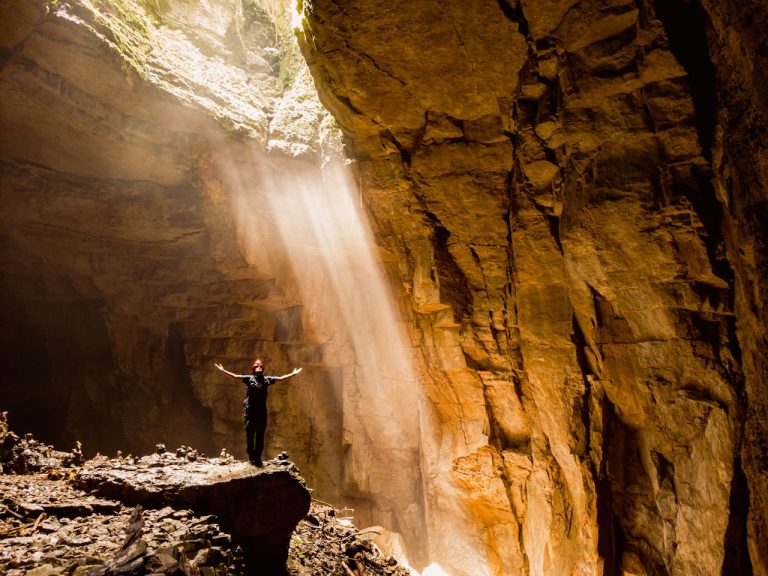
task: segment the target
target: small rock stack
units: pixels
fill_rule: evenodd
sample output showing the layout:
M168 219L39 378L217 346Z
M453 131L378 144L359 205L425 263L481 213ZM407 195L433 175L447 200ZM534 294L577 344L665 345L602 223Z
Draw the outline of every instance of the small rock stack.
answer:
M8 428L7 412L1 412L0 417L0 473L23 474L37 472L46 468L77 466L83 464L84 460L79 441L72 452L63 452L57 451L52 447L36 440L29 432L22 438Z

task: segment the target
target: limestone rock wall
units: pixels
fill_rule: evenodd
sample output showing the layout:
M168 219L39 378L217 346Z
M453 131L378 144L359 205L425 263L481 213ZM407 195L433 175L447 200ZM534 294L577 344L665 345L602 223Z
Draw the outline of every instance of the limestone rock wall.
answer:
M320 497L355 506L358 524L384 524L418 567L432 560L456 574L766 574L766 346L765 133L764 8L736 3L629 0L327 2L305 2L299 39L316 84L296 63L284 24L253 1L221 3L11 0L0 6L0 323L1 407L49 442L83 440L86 450L145 450L160 440L241 454L241 388L211 369L216 360L239 372L258 354L277 372L304 365L301 381L273 390L271 450L287 449ZM341 275L328 272L328 246L308 245L302 233L339 196L293 195L307 183L331 178L318 164L335 129L310 92L315 87L341 127L365 208L374 223L380 263L384 265L410 340L418 378L392 383L403 358L389 349L372 372L367 360L381 352L355 336L349 312L365 319L384 306L385 295L358 290L345 300L335 289L340 275L363 287L372 272L352 258ZM387 339L390 334L367 323L362 334Z
M319 0L304 4L302 45L322 98L344 129L381 242L400 258L390 271L412 316L423 356L422 373L433 412L423 414L426 446L423 455L430 555L453 573L616 574L764 573L764 485L764 295L763 173L765 96L760 63L762 9L727 3L660 3L627 1L461 2L364 2L353 7ZM747 524L742 456L752 505ZM746 557L748 523L751 559Z
M359 221L344 176L330 160L340 133L321 105L280 3L224 2L206 5L185 2L79 1L51 3L14 0L0 7L2 49L0 135L0 237L1 410L8 410L13 425L63 447L81 439L85 451L146 453L159 441L171 447L188 443L210 455L222 448L243 458L242 387L213 368L214 361L243 374L257 355L267 360L270 373L281 374L302 365L301 377L271 389L267 459L286 449L321 499L355 508L357 523L392 526L414 543L423 531L419 466L416 382L391 377L407 363L391 338L403 325L379 323L388 297ZM387 347L387 366L375 358L377 342Z
M182 2L162 3L162 15L133 2L41 2L18 0L2 4L2 38L0 168L1 259L2 407L21 430L33 430L48 441L67 446L79 438L88 452L145 451L161 440L171 446L185 443L210 453L223 447L242 456L242 386L227 380L212 365L218 361L241 373L256 355L264 356L276 372L304 364L303 382L320 392L340 385L333 360L323 360L323 342L304 336L303 308L297 300L289 267L272 265L285 255L271 223L267 194L268 150L297 159L295 171L319 174L309 155L318 153L321 107L310 99L294 105L282 100L287 86L296 93L312 85L306 73L294 72L291 83L285 84L279 36L273 17L255 3L223 2L205 9ZM340 409L338 395L322 394L328 409L297 416L298 428L277 449L289 448L311 474L301 439L315 420ZM241 229L254 219L269 242L269 256L255 260Z
M749 492L748 547L755 574L768 574L768 434L765 423L768 419L768 359L768 345L766 307L768 296L766 277L768 262L768 241L766 231L768 140L765 133L768 123L768 88L765 65L766 39L763 28L768 20L768 7L730 2L723 3L703 2L709 21L707 37L717 78L717 97L719 101L713 162L717 196L724 207L723 227L729 258L735 273L734 294L738 336L743 358L742 367L745 377L744 443L741 451Z

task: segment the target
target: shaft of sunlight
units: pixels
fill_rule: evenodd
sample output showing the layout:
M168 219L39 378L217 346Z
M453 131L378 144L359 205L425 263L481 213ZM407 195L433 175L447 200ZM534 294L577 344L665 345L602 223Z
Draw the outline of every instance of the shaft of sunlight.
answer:
M321 169L294 161L290 163L257 155L246 165L258 167L256 174L231 167L230 184L240 192L234 206L242 245L250 262L258 268L269 267L292 280L295 300L301 303L304 337L322 345L324 365L335 366L342 372L343 462L345 490L371 501L364 521L398 531L411 550L426 550L421 467L419 413L422 392L413 365L412 350L405 326L399 318L379 254L346 167L342 162L329 162ZM259 188L256 201L253 190Z
M356 375L370 409L365 416L376 426L368 431L381 447L399 448L418 446L418 401L418 386L412 364L411 350L378 259L372 237L350 187L350 181L341 162L325 165L321 178L295 172L272 172L269 199L272 215L279 231L305 302L315 301L325 281L333 292L324 294L322 309L314 311L320 324L341 322L353 344Z

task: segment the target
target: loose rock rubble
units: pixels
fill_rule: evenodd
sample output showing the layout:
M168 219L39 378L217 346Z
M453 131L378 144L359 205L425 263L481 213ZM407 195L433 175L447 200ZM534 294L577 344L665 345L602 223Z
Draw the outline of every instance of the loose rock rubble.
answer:
M157 449L155 454L139 457L131 456L111 459L100 455L80 466L72 481L75 486L103 498L114 499L131 506L138 505L154 509L169 506L175 509L188 508L201 515L215 515L219 524L242 548L246 565L251 572L266 575L283 573L288 557L291 536L298 524L310 510L311 495L297 468L285 456L266 462L262 468L232 459L209 458L185 446L173 452Z
M140 506L130 509L117 502L96 498L73 488L65 480L51 480L42 474L20 476L0 475L0 489L3 495L0 507L0 572L9 576L46 576L50 575L103 576L110 574L134 574L235 575L245 574L242 559L238 549L232 547L231 537L220 530L211 517L198 517L188 510L175 510L169 507L158 510L143 510Z
M407 576L411 573L399 564L396 559L383 553L369 539L373 534L358 531L352 523L350 518L340 515L340 512L329 505L318 501L313 501L311 509L304 520L298 524L291 541L288 563L288 571L291 576L357 576L380 575Z
M8 428L7 413L3 411L0 415L0 473L24 474L57 467L68 467L81 465L84 461L79 441L71 452L56 451L54 447L35 440L31 434L27 434L22 438Z
M149 484L149 470L161 469L170 486L175 476L187 474L194 485L204 467L246 466L225 453L219 458L208 458L186 446L170 452L159 444L154 455L140 457L129 456L109 459L101 455L85 463L79 446L72 452L59 452L27 435L22 438L8 430L5 413L0 415L0 567L0 573L9 576L136 576L145 574L183 576L244 576L248 573L243 552L229 533L222 530L216 516L196 514L187 508L164 506L153 509L127 505L116 498L97 496L93 485L84 490L83 473L108 467L121 476L134 474L138 483ZM288 576L405 576L409 574L395 559L384 554L345 517L328 504L313 501L309 512L296 528L291 538L286 569ZM286 454L266 463L266 471L294 469Z

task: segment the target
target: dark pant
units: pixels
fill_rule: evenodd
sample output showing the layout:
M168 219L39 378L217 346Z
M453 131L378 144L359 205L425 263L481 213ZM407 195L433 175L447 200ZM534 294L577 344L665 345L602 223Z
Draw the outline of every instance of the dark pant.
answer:
M252 462L260 461L264 446L264 441L267 422L267 416L266 411L255 411L245 411L245 426L247 451L249 458Z

